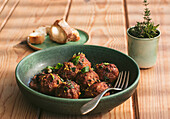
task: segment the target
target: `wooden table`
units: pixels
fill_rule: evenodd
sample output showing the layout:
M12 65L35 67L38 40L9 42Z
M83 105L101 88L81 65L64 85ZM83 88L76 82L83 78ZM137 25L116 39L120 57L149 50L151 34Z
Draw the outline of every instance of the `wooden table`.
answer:
M134 118L149 119L170 119L170 44L169 40L170 34L170 0L149 0L150 4L149 7L151 10L153 20L156 24L160 24L161 36L159 43L159 52L156 66L149 69L141 70L141 74L139 84L137 90L130 99L125 102L108 113L103 115L102 114L90 116L83 116L59 115L41 110L35 107L25 100L19 90L15 78L15 70L16 66L20 60L34 51L24 42L27 35L39 26L46 25L51 25L56 19L65 18L71 26L87 31L89 33L90 39L86 44L88 44L104 46L115 49L127 54L127 39L126 30L129 26L133 26L136 22L142 20L143 6L142 4L143 0L19 0L0 0L0 118L7 119L12 118L19 119L28 118L32 119L36 118L45 119L52 118L63 119L67 118L72 119L79 118L88 119L130 119Z

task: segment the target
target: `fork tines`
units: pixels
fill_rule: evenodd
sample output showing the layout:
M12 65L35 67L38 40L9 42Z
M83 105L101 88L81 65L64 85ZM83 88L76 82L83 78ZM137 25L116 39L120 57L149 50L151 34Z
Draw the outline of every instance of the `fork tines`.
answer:
M129 80L129 71L121 71L119 74L118 78L114 86L114 88L119 88L123 89L127 88Z

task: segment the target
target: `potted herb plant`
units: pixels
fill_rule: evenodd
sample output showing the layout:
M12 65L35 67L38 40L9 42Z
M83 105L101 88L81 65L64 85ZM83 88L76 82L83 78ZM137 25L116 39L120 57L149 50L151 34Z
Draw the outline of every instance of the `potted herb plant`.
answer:
M154 25L154 22L152 22L150 17L151 13L148 7L147 7L149 3L148 4L147 0L144 0L143 2L145 7L144 12L143 21L141 22L137 22L135 26L128 28L127 32L128 38L128 55L130 56L136 61L140 68L149 68L155 65L156 63L158 47L158 43L161 33L157 28L158 28L159 24L158 25Z

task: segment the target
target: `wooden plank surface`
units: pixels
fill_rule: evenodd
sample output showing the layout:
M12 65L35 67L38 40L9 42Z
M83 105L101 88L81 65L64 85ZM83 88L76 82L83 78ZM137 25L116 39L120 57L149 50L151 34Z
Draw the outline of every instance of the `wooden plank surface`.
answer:
M156 24L160 24L159 28L162 34L159 43L159 51L157 63L152 69L141 70L141 75L139 85L137 91L134 96L108 113L90 116L84 116L58 115L38 109L25 100L21 94L16 84L14 71L17 64L22 58L35 51L32 50L23 42L28 34L34 29L39 26L52 24L55 20L65 17L70 25L88 32L90 37L89 41L86 44L105 46L127 53L126 30L127 25L132 26L138 21L142 20L143 7L142 4L143 0L95 0L49 0L51 1L43 0L38 0L34 1L30 0L1 0L0 3L0 118L4 119L13 118L19 119L28 118L34 119L35 118L40 118L44 119L52 118L63 119L68 118L73 119L77 118L90 119L128 119L137 118L138 109L135 107L139 107L140 117L142 119L170 119L170 94L169 96L170 86L169 78L170 76L170 43L168 39L170 35L169 19L170 15L170 0L149 0L150 4L149 6L151 10L153 20Z
M157 63L154 67L149 69L143 70L141 70L141 75L139 85L137 90L138 92L138 96L140 116L141 119L169 119L170 117L170 65L170 44L169 40L170 32L170 20L169 22L170 14L170 0L148 0L149 4L149 7L151 11L151 17L155 24L160 24L161 36L159 43L159 49ZM141 21L143 18L142 14L144 8L142 4L143 0L137 0L139 1L133 0L127 0L128 15L129 21L129 25L132 26L137 22L135 21Z
M1 0L0 3L0 14L2 12L8 2L8 0Z
M68 2L67 0L48 1L44 0L45 1L39 0L34 1L30 0L25 0L19 1L18 5L16 0L9 0L6 5L3 9L0 15L0 27L4 22L4 20L6 20L3 28L0 32L0 118L4 119L8 119L12 118L21 119L26 118L30 119L39 118L39 109L35 107L26 101L21 94L16 83L15 78L15 68L19 61L24 57L29 54L33 52L23 41L21 44L21 41L25 40L26 36L31 32L37 27L42 25L51 24L58 18L65 16L67 10ZM13 12L9 16L10 11L14 6ZM4 4L1 0L0 5ZM56 7L56 5L58 5L61 7ZM9 17L8 19L6 18Z
M92 1L94 0L73 0L71 7L70 15L69 16L68 21L71 25L85 30L89 33L90 39L88 43L86 44L105 46L119 50L125 53L126 53L126 46L125 35L126 37L125 30L125 24L124 9L123 0L106 1L102 0Z
M126 26L125 27L124 7L123 0L106 1L100 0L95 1L91 0L73 0L71 4L71 8L69 12L68 18L68 22L70 25L80 29L84 30L89 33L90 39L86 44L88 44L104 46L116 49L121 51L125 53L127 52L126 43L126 34L125 30ZM57 115L53 113L42 111L41 116L42 119L50 118L55 118L62 119L69 118L73 119L77 118L77 119L81 118L86 119L132 119L133 117L132 98L131 98L124 103L106 114L102 114L90 116L79 116L61 115Z

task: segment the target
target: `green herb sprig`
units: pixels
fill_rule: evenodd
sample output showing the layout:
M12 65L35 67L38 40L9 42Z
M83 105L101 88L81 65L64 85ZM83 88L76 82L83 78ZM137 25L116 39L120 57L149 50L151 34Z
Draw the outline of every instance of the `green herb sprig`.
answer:
M59 63L55 66L55 70L56 68L57 70L61 68L62 66L63 68L63 64Z
M82 68L81 71L83 73L89 72L90 70L89 66L85 66L87 67Z
M159 25L158 23L158 25L154 25L154 22L150 21L152 20L150 17L151 13L148 7L146 7L150 4L146 1L148 0L145 0L143 1L144 7L145 5L143 20L144 18L143 22L136 22L138 23L134 26L136 27L130 28L129 33L133 36L140 38L153 38L159 35L159 33L157 29Z
M77 56L73 59L72 60L73 64L76 65L79 63L80 56Z

